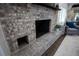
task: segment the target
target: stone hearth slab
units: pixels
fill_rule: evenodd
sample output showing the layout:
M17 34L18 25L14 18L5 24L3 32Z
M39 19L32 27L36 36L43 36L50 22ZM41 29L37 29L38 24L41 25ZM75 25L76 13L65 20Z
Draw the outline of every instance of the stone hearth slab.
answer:
M18 56L41 56L53 43L63 34L62 31L58 31L60 32L50 33L48 33L42 36L41 37L34 41L29 44L27 44L24 48L19 51L16 51L18 52L11 54L15 56L15 55Z

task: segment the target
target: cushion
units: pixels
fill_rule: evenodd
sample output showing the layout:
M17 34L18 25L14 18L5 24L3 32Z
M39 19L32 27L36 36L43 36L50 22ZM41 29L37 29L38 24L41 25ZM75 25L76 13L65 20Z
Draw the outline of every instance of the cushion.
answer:
M77 27L73 24L76 22L66 22L66 25L70 28L75 28Z

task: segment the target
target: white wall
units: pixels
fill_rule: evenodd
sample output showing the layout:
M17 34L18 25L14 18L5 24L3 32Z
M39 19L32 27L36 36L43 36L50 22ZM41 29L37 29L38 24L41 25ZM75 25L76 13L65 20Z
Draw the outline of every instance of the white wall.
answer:
M0 56L6 56L10 55L10 51L8 45L7 46L7 41L5 39L2 28L1 27L1 23L0 25Z

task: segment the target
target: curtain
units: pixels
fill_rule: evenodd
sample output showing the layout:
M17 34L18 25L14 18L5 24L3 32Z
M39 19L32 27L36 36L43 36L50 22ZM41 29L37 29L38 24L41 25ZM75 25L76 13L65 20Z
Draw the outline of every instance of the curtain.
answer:
M67 13L67 9L63 8L59 11L58 12L58 19L57 23L60 25L64 25L66 20Z

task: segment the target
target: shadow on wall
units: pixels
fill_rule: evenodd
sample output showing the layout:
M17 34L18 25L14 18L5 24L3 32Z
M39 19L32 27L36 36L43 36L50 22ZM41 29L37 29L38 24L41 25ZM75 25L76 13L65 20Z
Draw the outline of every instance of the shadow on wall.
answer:
M0 56L9 56L10 55L10 51L6 40L5 39L1 26L0 24Z

